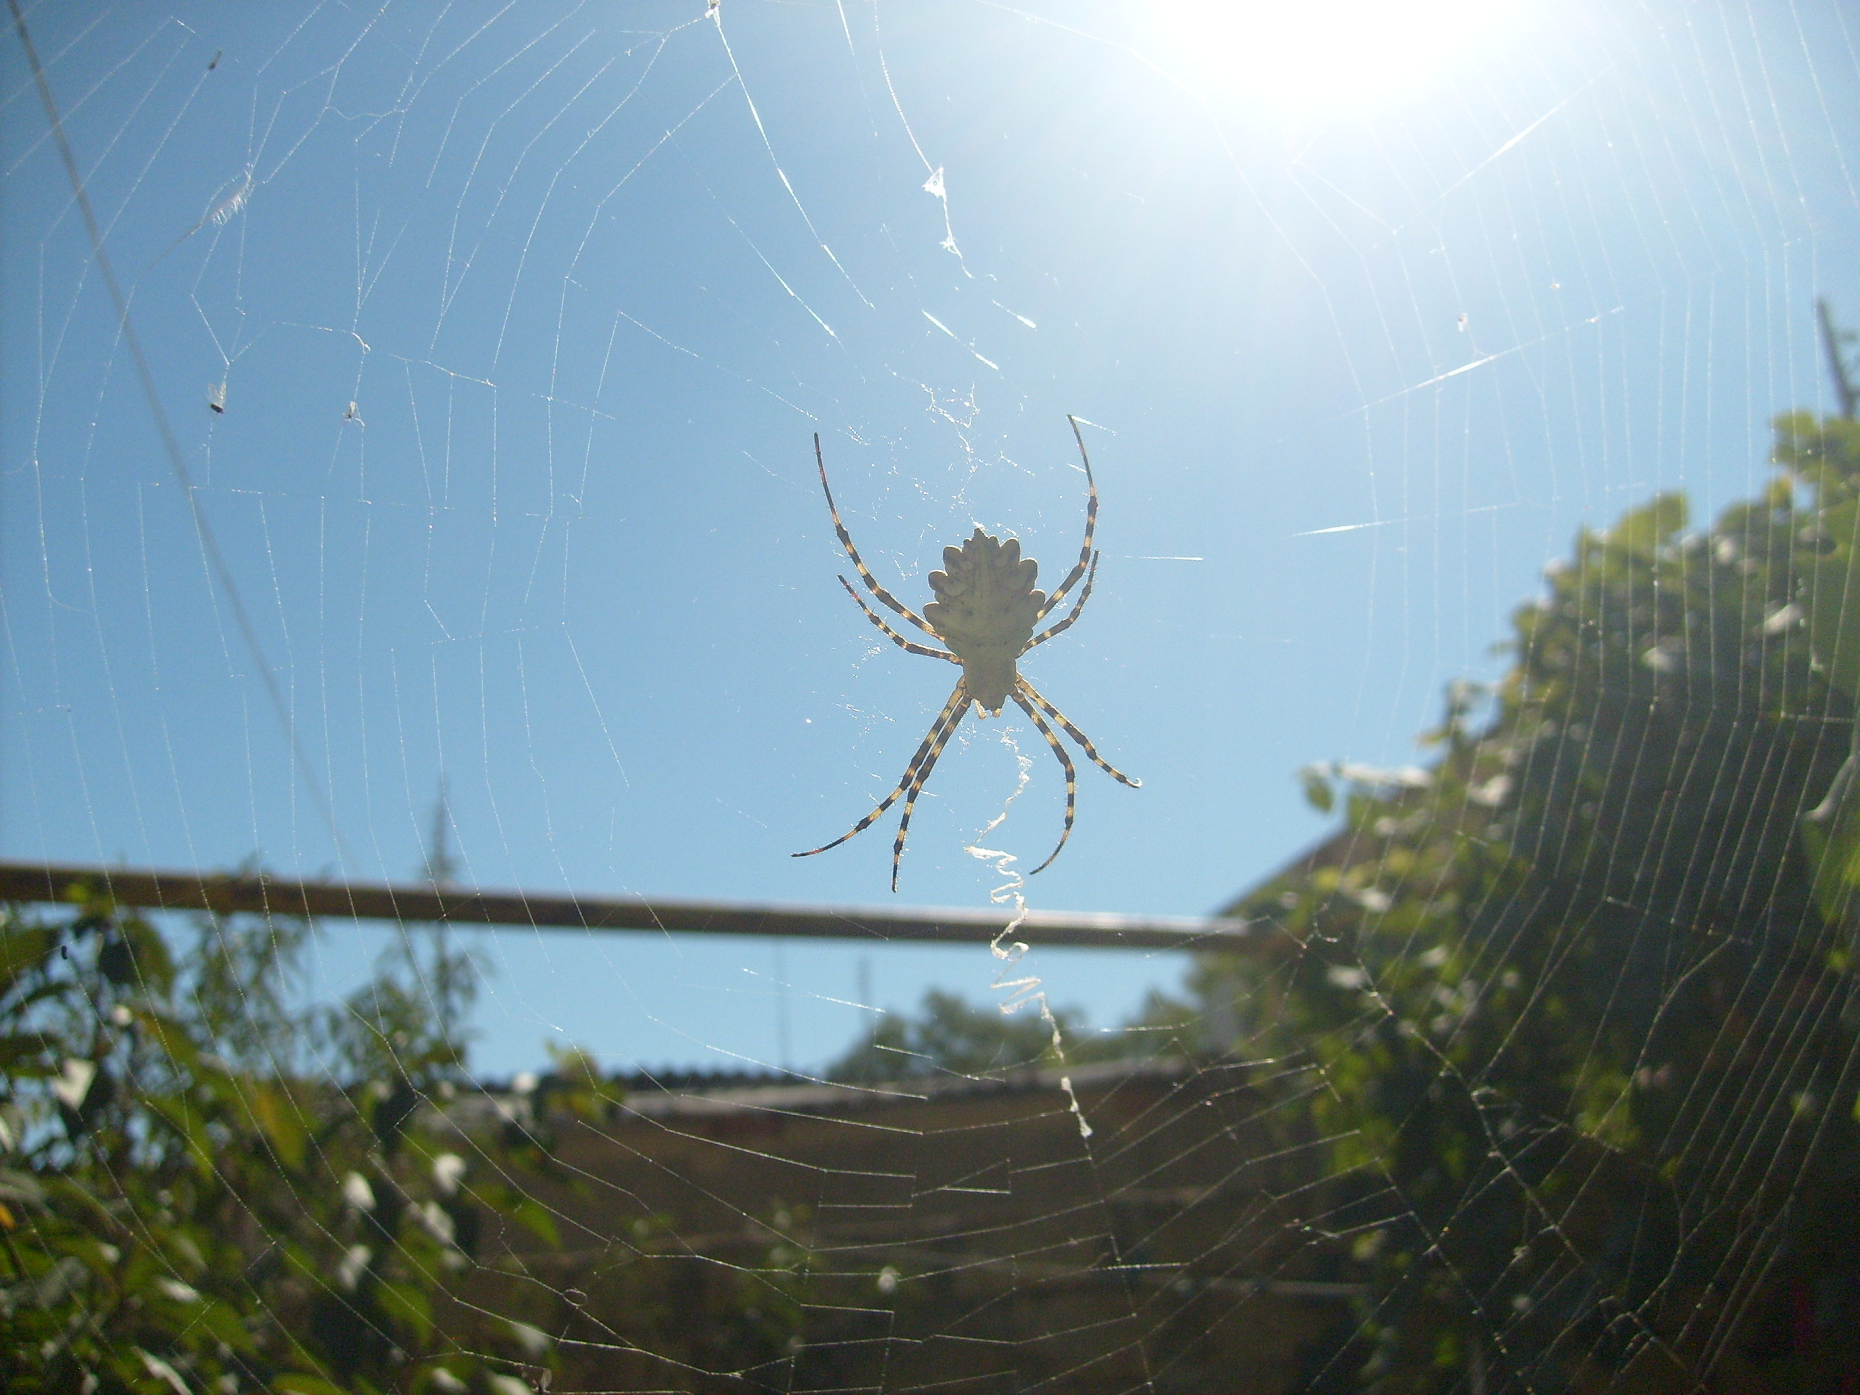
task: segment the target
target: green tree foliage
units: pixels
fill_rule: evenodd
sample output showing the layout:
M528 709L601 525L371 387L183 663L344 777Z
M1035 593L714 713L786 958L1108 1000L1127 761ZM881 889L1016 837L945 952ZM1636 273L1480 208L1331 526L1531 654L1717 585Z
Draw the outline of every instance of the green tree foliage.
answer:
M1806 413L1779 419L1777 460L1811 492L1819 505L1797 562L1803 577L1795 603L1817 661L1828 682L1850 706L1860 703L1860 423L1847 419L1817 421ZM1847 758L1818 805L1808 814L1808 844L1817 864L1817 888L1824 912L1834 921L1852 920L1854 891L1860 888L1860 780L1860 725L1852 728Z
M448 1092L459 1048L435 1031L433 1007L407 972L387 972L332 1013L294 1006L292 974L311 929L305 923L252 917L208 920L179 962L156 929L97 894L80 894L68 913L41 916L10 907L0 921L0 1125L0 1266L0 1387L17 1392L352 1391L494 1391L553 1359L521 1323L486 1320L460 1297L513 1225L550 1238L554 1222L520 1184L548 1161L522 1128L506 1139L464 1137L427 1105Z
M1860 667L1860 580L1851 569L1860 527L1860 427L1792 415L1777 422L1777 479L1761 498L1728 509L1708 532L1688 532L1684 498L1669 494L1578 540L1573 562L1550 573L1547 597L1517 612L1511 671L1491 691L1455 686L1428 771L1307 770L1308 793L1321 809L1342 801L1344 828L1306 860L1231 908L1277 948L1263 955L1203 958L1191 982L1206 1049L1260 1059L1259 1083L1281 1094L1290 1141L1319 1150L1331 1180L1312 1225L1334 1236L1372 1287L1338 1353L1313 1366L1316 1387L1399 1392L1466 1390L1693 1390L1708 1376L1745 1391L1836 1391L1860 1363L1860 1177L1851 888L1860 882L1860 818L1835 777L1849 756ZM1804 823L1832 791L1834 814Z
M997 1005L974 1007L960 996L934 989L927 992L916 1017L886 1012L864 1037L827 1069L827 1079L855 1083L948 1073L972 1076L1005 1069L1057 1063L1053 1045L1056 1022L1068 1057L1076 1053L1073 1037L1079 1015L1065 1008L1053 1011L1054 1022L1047 1022L1036 1002L1023 1002L1014 1014L1004 1014Z

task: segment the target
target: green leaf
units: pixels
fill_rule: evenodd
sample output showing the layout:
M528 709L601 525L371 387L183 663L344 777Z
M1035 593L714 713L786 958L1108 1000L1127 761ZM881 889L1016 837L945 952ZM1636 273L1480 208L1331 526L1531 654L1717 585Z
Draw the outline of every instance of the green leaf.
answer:
M45 1188L32 1173L11 1169L0 1169L0 1200L42 1207L45 1199Z
M429 1339L433 1327L432 1306L425 1294L416 1286L406 1283L389 1282L378 1285L375 1296L386 1313L411 1327L422 1344Z
M1329 777L1329 767L1325 765L1305 766L1300 772L1304 795L1308 804L1322 813L1330 813L1334 806L1334 793Z
M560 1236L554 1217L541 1203L533 1199L528 1199L516 1206L510 1213L511 1218L553 1247L560 1247Z
M284 1089L273 1083L247 1082L244 1088L250 1113L259 1125L279 1160L294 1171L302 1168L307 1142L307 1136L298 1106Z
M285 1395L351 1395L348 1391L321 1376L303 1372L296 1372L274 1377L271 1382L272 1389Z
M1657 496L1649 504L1626 514L1609 534L1609 540L1635 553L1651 555L1657 547L1685 527L1688 517L1688 503L1683 493L1674 492Z
M120 923L117 934L106 941L98 956L98 969L111 981L125 987L138 987L155 999L165 998L174 981L175 971L166 943L160 934L146 922L139 919L129 919Z
M47 928L36 926L21 926L10 920L0 938L0 991L9 990L19 977L41 965L54 949L55 937Z
M1802 830L1804 846L1815 868L1814 894L1823 916L1835 923L1852 921L1856 907L1856 892L1860 890L1860 805L1850 792L1842 808L1837 811L1831 824L1803 823Z
M57 1066L48 1057L59 1048L56 1039L46 1032L23 1032L0 1036L0 1070L13 1077L27 1076L38 1077L56 1073ZM33 1058L42 1058L42 1068L37 1070L28 1069L23 1063Z
M200 1111L186 1097L144 1097L144 1105L171 1127L185 1144L197 1173L203 1177L216 1176L216 1149Z
M234 1351L250 1355L258 1350L258 1344L238 1310L223 1300L208 1300L204 1313L187 1318L190 1324L205 1332Z
M1821 531L1835 544L1830 551L1802 559L1803 584L1801 603L1806 613L1810 644L1815 657L1825 667L1830 682L1851 698L1860 698L1860 568L1860 504L1850 501L1823 511L1819 518Z
M185 1028L165 1016L144 1010L134 1011L134 1019L150 1036L154 1042L177 1070L190 1071L200 1062L200 1050Z

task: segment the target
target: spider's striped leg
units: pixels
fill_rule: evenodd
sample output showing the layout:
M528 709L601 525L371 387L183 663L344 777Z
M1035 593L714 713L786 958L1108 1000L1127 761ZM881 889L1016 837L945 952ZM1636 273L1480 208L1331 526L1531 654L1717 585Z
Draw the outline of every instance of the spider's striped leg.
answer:
M1071 610L1065 618L1029 640L1020 652L1024 654L1033 647L1045 642L1070 627L1078 618L1092 590L1098 558L1098 554L1094 553L1081 590Z
M840 845L866 829L909 789L913 795L921 785L920 771L927 776L926 763L933 764L948 736L967 709L967 692L963 681L959 679L955 689L912 758L899 785L871 812L840 837L820 847L791 855L795 857L811 856Z
M839 576L840 582L874 625L907 652L923 656L944 659L957 664L962 662L954 654L946 651L933 649L910 641L894 629L864 600L844 577Z
M923 631L935 636L936 632L928 622L900 602L878 582L864 563L839 515L828 484L819 435L815 432L814 439L819 473L837 535L865 584L884 605Z
M912 781L907 795L899 828L893 845L892 892L896 893L900 861L916 799L950 737L954 733L969 709L966 687L959 682L956 696L962 699L961 704L935 739Z
M1093 542L1098 504L1098 498L1088 456L1077 421L1074 417L1068 415L1083 460L1088 482L1088 502L1085 532L1078 561L1056 589L1050 594L1036 616L1036 622L1056 608L1070 591L1086 574L1093 555Z
M1049 701L1043 696L1022 676L1018 679L1016 691L1023 694L1036 705L1077 743L1092 762L1119 781L1133 788L1141 788L1141 781L1125 775L1100 757L1090 740Z
M1074 824L1076 797L1076 770L1071 758L1041 714L1023 693L1016 689L1012 694L1014 700L1031 719L1061 763L1066 777L1066 810L1062 835L1058 843L1046 860L1032 871L1029 876L1042 871L1054 861L1068 840Z

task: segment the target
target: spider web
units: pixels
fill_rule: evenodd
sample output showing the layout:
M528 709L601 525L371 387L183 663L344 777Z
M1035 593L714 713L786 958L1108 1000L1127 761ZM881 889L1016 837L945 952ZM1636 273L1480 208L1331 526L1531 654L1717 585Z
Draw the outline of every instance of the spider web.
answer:
M809 441L819 432L843 518L879 581L919 608L943 548L975 529L1018 537L1051 587L1076 556L1086 498L1066 415L1082 419L1101 498L1097 589L1080 623L1027 659L1029 676L1142 790L1123 789L1080 757L1077 829L1046 872L1065 803L1057 763L1024 719L965 720L918 804L899 885L910 903L1183 914L1225 907L1334 830L1290 778L1314 759L1398 821L1439 755L1415 753L1450 681L1501 679L1512 613L1578 531L1682 490L1699 525L1769 487L1772 415L1832 407L1814 303L1860 318L1859 76L1840 6L1517 7L1452 21L1414 81L1268 96L1248 54L1271 41L1350 52L1340 30L1277 39L1266 19L1134 7L727 3L24 7L127 317L114 304L20 43L4 59L4 714L0 844L8 858L407 880L432 856L435 799L456 880L491 887L858 905L885 897L893 822L802 862L891 790L948 690L947 668L898 653L850 604ZM819 945L510 931L472 944L484 972L470 1077L504 1102L544 1049L582 1046L635 1093L564 1147L601 1199L533 1185L593 1272L625 1269L648 1221L679 1251L759 1274L782 1243L809 1251L826 1287L795 1294L794 1345L740 1388L1349 1388L1378 1378L1363 1335L1402 1304L1368 1299L1376 1247L1483 1223L1492 1178L1466 1175L1443 1202L1389 1187L1341 1202L1359 1168L1333 1139L1275 1134L1271 1091L1350 1093L1344 1059L1262 1026L1262 1007L1313 971L1353 994L1395 981L1373 926L1298 922L1299 882L1244 972L1129 952ZM1003 1081L950 1077L849 1102L823 1065L932 984L1026 1015L1076 1005L1096 1028L1062 1033L1065 1066ZM1626 1388L1638 1370L1564 1276L1505 1283L1458 1275L1474 1317L1419 1389ZM525 1298L483 1301L553 1342L554 1388L698 1389L709 1376L584 1318L585 1284L536 1263ZM1687 1165L1729 1176L1826 1082L1782 1067L1823 1049L1808 1015L1763 1039L1772 1074L1676 1147ZM312 1000L335 1001L364 979L385 932L331 924L313 942ZM1706 934L1717 863L1669 841L1663 925ZM1654 993L1629 1059L1689 989L1630 955L1608 972L1619 993ZM1779 1232L1729 1246L1713 1292L1753 1293L1787 1250ZM1673 1379L1697 1389L1744 1348L1730 1299ZM734 1101L636 1087L644 1070L777 1080ZM1427 873L1384 863L1353 903L1368 915L1425 894ZM1494 940L1477 980L1548 971L1530 949ZM1653 750L1644 731L1586 758L1626 782ZM1516 1169L1526 1212L1549 1231L1555 1179ZM129 345L134 334L177 446L164 453ZM1780 828L1826 791L1764 786ZM1155 992L1181 1000L1177 1018L1121 1032ZM1388 987L1387 1020L1425 1035L1428 1016ZM1521 921L1532 891L1498 885L1486 909ZM1679 1208L1675 1252L1723 1218ZM1543 848L1568 832L1519 813L1518 839Z

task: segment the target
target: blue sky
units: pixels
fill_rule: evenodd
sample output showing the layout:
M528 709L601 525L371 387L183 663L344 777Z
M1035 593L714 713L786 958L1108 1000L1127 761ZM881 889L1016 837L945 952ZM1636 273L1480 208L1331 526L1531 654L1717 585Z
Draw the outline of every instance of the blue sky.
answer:
M1860 324L1860 92L1852 27L1835 4L1314 5L1304 28L1270 6L725 4L33 6L28 17L183 452L342 838L318 814L160 448L16 41L2 45L0 555L6 664L0 695L0 850L5 856L405 879L417 870L442 770L462 879L498 887L853 904L887 902L892 819L820 858L788 857L839 834L892 787L950 688L950 671L885 644L849 601L810 446L819 431L845 519L878 576L918 605L943 548L979 526L1019 537L1051 585L1077 551L1086 495L1065 414L1083 418L1101 495L1098 587L1079 625L1029 658L1027 673L1142 789L1080 769L1078 826L1064 854L1026 888L1036 908L1194 914L1214 908L1322 833L1294 778L1313 759L1408 763L1449 679L1497 673L1492 647L1577 528L1679 487L1703 516L1763 482L1771 413L1829 400L1812 313L1817 294ZM880 1006L908 1007L932 984L987 1001L995 971L987 951L511 933L479 940L489 966L477 1061L494 1074L539 1064L544 1041L585 1043L607 1064L818 1065ZM965 850L1032 774L987 843L1037 865L1059 832L1064 786L1038 735L1019 719L965 723L918 804L897 902L981 906L1001 879ZM1039 950L1024 966L1102 1025L1180 977L1178 958ZM317 993L355 982L389 932L331 924L319 943Z

